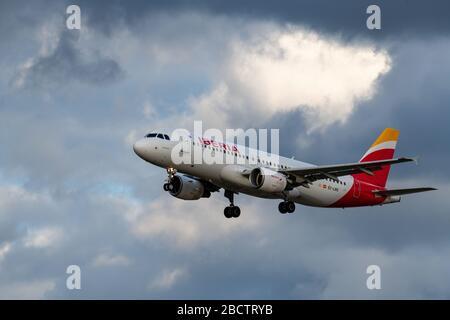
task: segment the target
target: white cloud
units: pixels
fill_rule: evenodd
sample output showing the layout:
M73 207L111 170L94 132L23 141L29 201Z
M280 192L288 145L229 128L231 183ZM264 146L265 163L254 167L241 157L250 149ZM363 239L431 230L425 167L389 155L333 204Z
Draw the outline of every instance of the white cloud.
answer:
M295 25L284 25L254 21L228 20L226 24L221 20L216 21L210 17L201 20L196 16L181 15L178 29L185 30L203 21L203 29L208 29L208 33L196 42L196 46L187 46L182 48L183 64L179 60L180 47L165 38L160 38L149 35L151 42L139 42L131 35L127 35L127 41L131 37L131 44L125 54L129 61L140 61L145 59L142 54L154 57L143 65L139 63L137 67L122 56L121 62L139 76L143 72L141 82L151 81L146 70L163 70L169 74L177 72L170 68L189 73L194 81L199 77L206 81L205 90L192 96L186 96L187 110L165 116L153 117L155 104L153 103L144 108L144 116L152 123L144 129L151 127L167 128L192 126L193 120L203 120L208 127L225 128L248 127L261 125L276 113L302 110L309 130L322 129L336 122L345 122L360 103L374 96L379 78L390 71L391 61L388 51L376 49L373 45L358 43L347 43L338 38L328 37ZM160 52L165 52L163 62L155 52L155 47ZM180 39L191 36L181 31ZM163 26L165 21L159 21Z
M346 120L360 101L370 99L376 91L376 82L379 77L389 71L391 62L387 52L377 50L371 46L356 44L344 44L335 39L327 38L314 32L291 26L285 27L274 25L267 34L267 28L262 28L260 33L254 32L250 39L232 41L230 54L221 73L217 76L217 85L210 91L195 98L190 102L197 118L216 119L213 125L220 126L222 118L232 114L226 119L228 126L233 119L247 119L247 125L267 120L276 113L302 109L305 113L309 129L323 128L332 123Z
M20 186L12 185L5 185L0 187L0 212L7 213L14 207L18 204L23 204L25 203L31 206L38 204L42 206L43 205L47 205L51 203L51 199L48 194L44 193L40 193L32 192Z
M188 275L188 274L185 268L176 268L172 269L167 269L165 270L152 281L149 286L149 289L160 289L167 290L171 288Z
M127 266L131 264L131 263L130 259L126 256L118 254L116 255L103 253L99 255L94 259L93 264L96 267L104 267L123 266Z
M131 147L137 140L138 139L137 130L133 130L135 129L129 131L124 140L124 142L127 147Z
M60 21L57 21L54 17L42 25L39 29L35 31L36 35L35 36L38 40L40 44L39 53L39 57L47 56L56 49L60 39L59 37L60 27ZM26 83L30 71L37 61L37 57L31 57L17 67L18 70L16 75L13 79L12 84L14 88L19 89L23 88Z
M32 248L42 248L53 247L57 246L63 237L63 233L61 229L56 227L44 227L46 228L34 229L29 229L23 241L25 247Z
M6 243L0 244L0 263L3 260L10 251L12 246L11 243L8 242L4 242Z
M144 104L143 111L142 111L145 118L147 119L151 119L156 116L157 116L157 112L154 106L148 101L147 100Z
M56 49L60 40L59 36L60 30L60 21L53 16L50 20L43 24L37 31L36 37L38 38L41 45L39 50L39 54L43 56L48 55Z
M34 281L26 282L24 281L0 286L0 299L42 299L46 297L46 294L55 289L55 280L36 280Z
M223 209L226 204L213 198L194 201L185 201L177 199L167 199L170 195L164 194L159 198L144 206L132 208L134 218L130 219L132 232L138 237L142 239L159 239L176 248L183 249L191 249L203 245L208 245L213 241L226 239L234 235L251 230L258 231L262 226L263 220L258 217L257 213L259 210L253 205L247 205L244 212L239 219L228 219L224 222Z
M30 69L34 66L35 62L33 58L30 58L18 66L18 70L16 75L14 79L12 80L12 84L14 88L19 89L23 88L26 82Z

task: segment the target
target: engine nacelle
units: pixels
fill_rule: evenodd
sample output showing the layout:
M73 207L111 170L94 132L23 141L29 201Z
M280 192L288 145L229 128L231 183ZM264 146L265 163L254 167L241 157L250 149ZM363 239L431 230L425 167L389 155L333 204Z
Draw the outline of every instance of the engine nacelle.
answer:
M223 167L220 173L220 177L223 182L239 187L250 188L254 185L250 182L247 176L243 175L243 172L248 169L244 166L237 165L233 164L234 165L230 165Z
M249 179L253 186L257 188L262 191L270 193L276 193L281 192L285 190L287 186L287 181L286 176L278 172L266 168L260 167L261 168L256 168L252 170L250 174Z
M173 189L168 192L172 195L177 198L185 200L197 200L203 197L209 197L210 193L201 182L192 178L182 175L175 175L171 182Z

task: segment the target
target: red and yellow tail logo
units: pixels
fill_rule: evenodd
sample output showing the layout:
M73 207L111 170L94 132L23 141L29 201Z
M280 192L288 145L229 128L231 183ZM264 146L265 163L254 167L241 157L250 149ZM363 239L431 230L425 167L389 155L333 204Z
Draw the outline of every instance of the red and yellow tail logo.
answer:
M375 141L367 151L361 158L360 162L364 162L378 160L384 160L393 158L400 131L392 128L386 128L378 137ZM387 184L386 183L390 168L390 165L386 165L380 170L374 171L374 176L370 176L366 174L357 174L353 176L357 179L383 187Z
M400 131L392 128L386 128L379 136L363 156L360 161L361 162L369 161L378 160L392 159L396 146Z

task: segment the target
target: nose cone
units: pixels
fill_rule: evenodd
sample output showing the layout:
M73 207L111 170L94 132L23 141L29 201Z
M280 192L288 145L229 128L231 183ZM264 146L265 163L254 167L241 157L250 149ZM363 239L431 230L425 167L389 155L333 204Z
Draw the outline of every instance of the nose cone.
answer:
M141 139L134 143L133 148L134 152L139 156L142 158L144 154L146 145L146 143L145 139Z

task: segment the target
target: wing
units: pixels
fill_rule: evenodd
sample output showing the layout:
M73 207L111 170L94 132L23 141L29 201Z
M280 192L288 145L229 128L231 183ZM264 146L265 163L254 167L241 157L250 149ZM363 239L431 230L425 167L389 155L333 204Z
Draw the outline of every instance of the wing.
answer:
M395 159L381 160L344 164L320 166L314 166L302 168L283 170L278 171L294 177L298 185L307 184L317 180L327 178L338 181L338 177L358 173L364 173L369 175L373 175L373 171L381 170L383 166L412 161L417 161L416 158L409 158L404 157Z
M416 188L400 189L382 190L378 191L374 191L372 192L376 195L383 196L396 196L408 194L423 192L435 190L437 190L436 188L424 187L420 188Z

